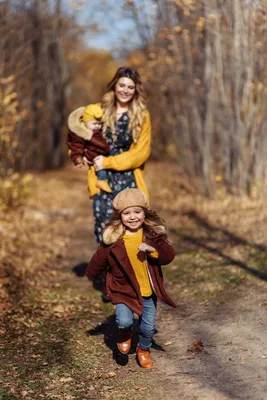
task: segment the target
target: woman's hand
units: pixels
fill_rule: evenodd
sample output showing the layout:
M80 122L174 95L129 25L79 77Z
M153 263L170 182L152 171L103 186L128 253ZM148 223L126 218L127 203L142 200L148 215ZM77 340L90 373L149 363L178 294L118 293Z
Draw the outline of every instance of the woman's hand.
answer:
M95 157L93 161L94 167L96 172L102 170L103 170L103 165L104 157L102 155L98 155L100 156Z
M156 252L156 249L149 245L145 243L141 243L138 247L139 250L145 252L150 252L148 253Z

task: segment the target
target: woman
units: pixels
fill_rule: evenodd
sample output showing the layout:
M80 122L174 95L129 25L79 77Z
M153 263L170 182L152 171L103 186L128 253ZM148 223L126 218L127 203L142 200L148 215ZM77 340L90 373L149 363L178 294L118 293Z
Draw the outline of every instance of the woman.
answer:
M94 160L92 165L86 158L85 161L89 166L88 177L88 182L89 194L93 201L93 208L95 223L94 230L96 239L99 243L102 239L101 232L105 225L110 219L112 215L112 202L115 196L122 190L128 187L137 188L148 194L146 186L143 179L143 174L144 164L150 155L151 135L151 130L150 117L146 107L146 103L145 92L138 72L135 68L120 67L111 81L107 86L107 92L103 97L101 105L104 115L104 121L103 134L110 148L109 156L97 156ZM102 191L96 186L97 180L95 172L102 170L107 170L109 184L113 193L107 193Z

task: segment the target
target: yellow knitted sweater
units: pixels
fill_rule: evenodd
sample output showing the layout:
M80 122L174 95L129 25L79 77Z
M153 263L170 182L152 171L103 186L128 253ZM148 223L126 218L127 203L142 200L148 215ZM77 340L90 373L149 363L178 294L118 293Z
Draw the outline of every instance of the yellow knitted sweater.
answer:
M138 250L138 246L142 243L143 231L141 228L137 233L131 234L124 234L123 239L128 257L133 268L138 282L140 287L141 295L144 296L148 296L152 295L152 290L147 270L145 253Z

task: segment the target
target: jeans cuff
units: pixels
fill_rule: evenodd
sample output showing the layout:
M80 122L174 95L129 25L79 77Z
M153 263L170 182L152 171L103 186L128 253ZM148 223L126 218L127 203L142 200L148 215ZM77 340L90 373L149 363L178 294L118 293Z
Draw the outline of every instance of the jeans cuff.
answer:
M132 331L133 327L133 325L132 325L128 327L119 326L118 324L118 329L121 331L126 331L124 332Z
M143 346L139 343L140 350L141 349L145 351L147 351L151 348L152 344L152 343L148 346Z

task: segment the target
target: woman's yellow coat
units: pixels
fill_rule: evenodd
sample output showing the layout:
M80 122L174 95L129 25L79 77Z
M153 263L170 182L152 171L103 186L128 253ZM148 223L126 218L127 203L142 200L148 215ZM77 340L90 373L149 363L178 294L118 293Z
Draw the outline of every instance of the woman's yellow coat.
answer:
M144 165L148 158L150 154L151 150L151 127L150 116L148 111L146 111L146 117L143 126L142 130L138 139L137 143L132 143L129 150L120 154L112 156L104 157L104 169L112 169L118 171L133 170L137 187L141 190L148 196L148 191L144 181L143 175ZM95 172L94 167L90 165L88 172L88 184L89 196L91 197L100 192L100 189L96 187L97 178Z

